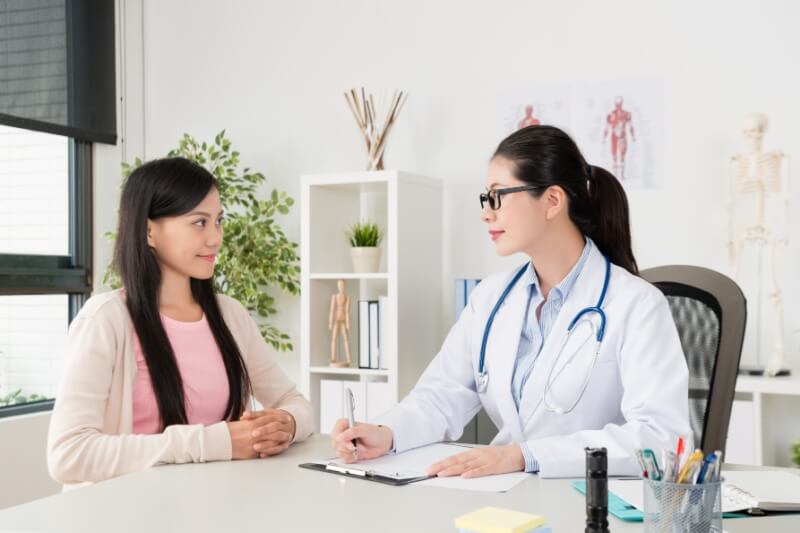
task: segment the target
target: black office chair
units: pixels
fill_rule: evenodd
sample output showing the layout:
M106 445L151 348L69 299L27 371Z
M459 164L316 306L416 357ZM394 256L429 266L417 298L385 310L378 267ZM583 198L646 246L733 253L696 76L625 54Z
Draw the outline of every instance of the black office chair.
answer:
M641 277L658 287L666 296L678 331L689 369L689 395L690 421L696 445L706 453L718 450L724 452L746 324L746 300L739 286L731 279L715 271L696 266L670 265L645 270L640 273Z

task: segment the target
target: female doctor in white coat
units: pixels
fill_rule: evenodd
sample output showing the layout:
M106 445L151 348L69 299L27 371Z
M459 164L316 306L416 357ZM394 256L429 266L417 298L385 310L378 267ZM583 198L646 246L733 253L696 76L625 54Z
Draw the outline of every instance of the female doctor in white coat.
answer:
M489 276L474 289L468 304L414 389L395 407L375 421L347 429L347 420L337 420L331 440L340 459L349 462L377 457L391 451L399 452L434 442L459 439L465 425L483 407L500 431L490 446L472 449L430 466L429 475L473 477L517 471L538 472L545 477L581 477L585 472L585 447L607 447L610 474L638 473L635 448L673 449L678 436L689 436L688 373L679 338L663 293L639 277L631 245L627 199L619 182L608 171L588 165L570 136L551 126L532 126L517 131L501 142L488 167L487 192L481 195L481 216L500 256L522 252L531 260L512 271Z

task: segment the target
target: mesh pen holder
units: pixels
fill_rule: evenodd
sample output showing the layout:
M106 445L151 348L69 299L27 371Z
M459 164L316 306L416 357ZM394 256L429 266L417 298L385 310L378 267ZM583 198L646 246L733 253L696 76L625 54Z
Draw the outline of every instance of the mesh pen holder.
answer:
M722 533L721 492L721 481L699 484L679 484L667 482L654 481L646 478L643 483L644 491L644 532L649 533Z

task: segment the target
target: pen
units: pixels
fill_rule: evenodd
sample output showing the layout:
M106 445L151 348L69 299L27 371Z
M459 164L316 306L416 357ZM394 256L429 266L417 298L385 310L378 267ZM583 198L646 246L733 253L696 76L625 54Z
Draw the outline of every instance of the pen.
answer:
M635 449L635 455L637 459L642 470L642 478L648 478L647 464L646 463L641 449Z
M709 473L709 469L711 466L711 474L713 478L713 468L712 464L717 458L716 454L713 452L707 455L703 462L697 477L697 484L701 484L704 483L706 477Z
M662 481L669 482L674 482L678 471L678 459L675 453L670 450L663 450L662 464L663 466Z
M660 469L654 453L650 448L642 450L642 452L647 469L649 477L655 481L661 481L662 477L662 473Z
M678 463L675 468L675 477L677 480L678 472L681 468L681 464L683 461L683 453L685 450L686 440L682 437L678 437L678 445L675 449L675 454L678 458Z
M713 482L720 482L720 476L722 460L722 453L720 450L716 450L714 453L716 457L716 460L713 466L712 479Z
M687 478L691 478L691 476L695 473L695 469L698 461L702 460L703 456L701 450L697 450L688 457L686 462L681 470L676 482L680 484L686 482Z
M348 429L352 429L355 425L354 413L355 409L355 402L353 394L349 387L344 390L346 390L346 398L348 421ZM352 439L352 443L355 448L357 444L356 439ZM354 449L354 454L358 453Z

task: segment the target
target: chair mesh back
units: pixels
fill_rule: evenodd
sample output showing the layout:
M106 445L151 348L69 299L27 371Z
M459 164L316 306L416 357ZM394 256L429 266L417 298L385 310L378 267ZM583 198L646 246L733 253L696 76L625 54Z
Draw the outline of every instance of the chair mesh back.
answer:
M696 447L701 447L706 417L720 339L720 321L716 312L700 300L690 297L667 294L667 298L678 332L689 370L689 397L690 421Z

